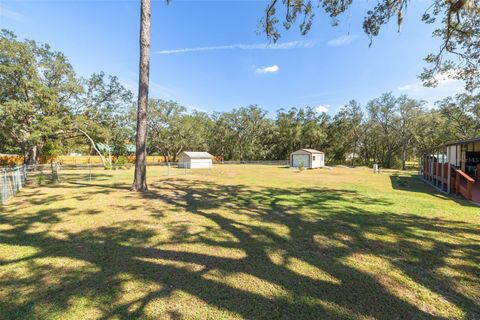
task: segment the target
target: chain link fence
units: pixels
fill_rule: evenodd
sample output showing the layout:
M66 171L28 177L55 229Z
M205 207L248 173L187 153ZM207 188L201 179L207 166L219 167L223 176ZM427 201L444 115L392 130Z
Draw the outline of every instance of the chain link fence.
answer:
M10 168L4 168L0 169L0 203L5 204L10 198L14 197L16 193L24 187L27 180L27 166L17 166Z
M54 163L49 164L9 167L0 168L0 204L4 204L26 185L27 178L27 174L34 183L38 185L71 181L83 182L106 181L111 180L113 176L122 176L130 178L133 173L134 168L134 164L129 163L121 165L114 164L110 167L106 168L99 164L67 164ZM207 168L201 168L189 169L187 165L177 162L160 162L158 163L147 163L146 165L150 170L149 177L155 179L155 178L172 176L185 176L191 173L198 174L204 170L212 170L212 165ZM281 160L279 161L213 161L213 168L224 165L259 165L282 166L289 166L289 161Z
M59 182L67 180L74 180L91 181L101 179L107 179L107 176L113 172L119 174L123 173L127 174L134 171L135 165L130 162L125 164L114 164L106 168L100 164L79 164L75 165L69 164L53 164L29 166L28 170L33 172L34 176L43 175L49 180L53 182ZM148 174L154 177L157 176L176 176L187 175L193 172L198 173L204 170L210 170L216 166L227 165L259 165L282 166L289 166L289 160L273 160L271 161L215 161L207 167L190 168L189 164L181 162L165 162L149 163L145 164L148 169L153 169L154 171Z

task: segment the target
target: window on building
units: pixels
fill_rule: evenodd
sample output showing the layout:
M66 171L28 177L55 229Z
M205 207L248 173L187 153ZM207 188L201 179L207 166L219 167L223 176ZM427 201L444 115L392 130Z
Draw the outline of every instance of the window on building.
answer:
M313 156L313 161L315 161L315 156Z

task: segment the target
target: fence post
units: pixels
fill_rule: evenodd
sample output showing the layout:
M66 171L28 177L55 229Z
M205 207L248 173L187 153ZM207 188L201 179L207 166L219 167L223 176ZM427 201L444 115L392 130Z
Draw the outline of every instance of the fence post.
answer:
M13 177L14 185L13 194L18 193L16 192L20 190L19 183L20 183L19 180L20 177L19 172L19 168L17 167L14 168Z
M51 166L52 174L52 181L53 183L57 183L59 179L58 178L58 170L57 165L52 162Z
M11 170L9 175L11 178L12 183L11 188L11 193L14 194L15 194L17 190L16 191L17 184L16 179L17 179L15 170L16 168L15 166L13 169L13 173Z
M23 185L22 184L22 179L20 171L20 167L19 169L17 166L15 174L16 178L16 191L17 191L21 190Z
M7 203L6 202L7 198L6 189L7 191L6 184L6 172L5 170L1 170L3 171L2 178L2 191L1 204Z

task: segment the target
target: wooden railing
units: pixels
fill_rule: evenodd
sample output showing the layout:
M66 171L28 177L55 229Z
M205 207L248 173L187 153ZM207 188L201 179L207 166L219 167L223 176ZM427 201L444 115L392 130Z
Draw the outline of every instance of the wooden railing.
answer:
M476 181L468 175L466 173L459 169L454 169L455 173L455 187L456 193L457 195L461 195L467 199L468 200L472 200L472 191L473 185ZM466 187L461 183L462 179L466 181Z

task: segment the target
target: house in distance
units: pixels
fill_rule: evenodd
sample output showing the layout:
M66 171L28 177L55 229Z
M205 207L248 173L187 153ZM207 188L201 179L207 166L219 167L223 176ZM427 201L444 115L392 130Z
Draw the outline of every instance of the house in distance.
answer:
M207 152L198 152L186 151L181 153L178 157L178 168L197 169L208 169L212 168L212 162L213 156Z
M294 152L290 154L290 167L299 167L302 163L305 168L310 168L308 169L319 168L324 167L325 163L325 156L324 152L313 149L301 149Z

